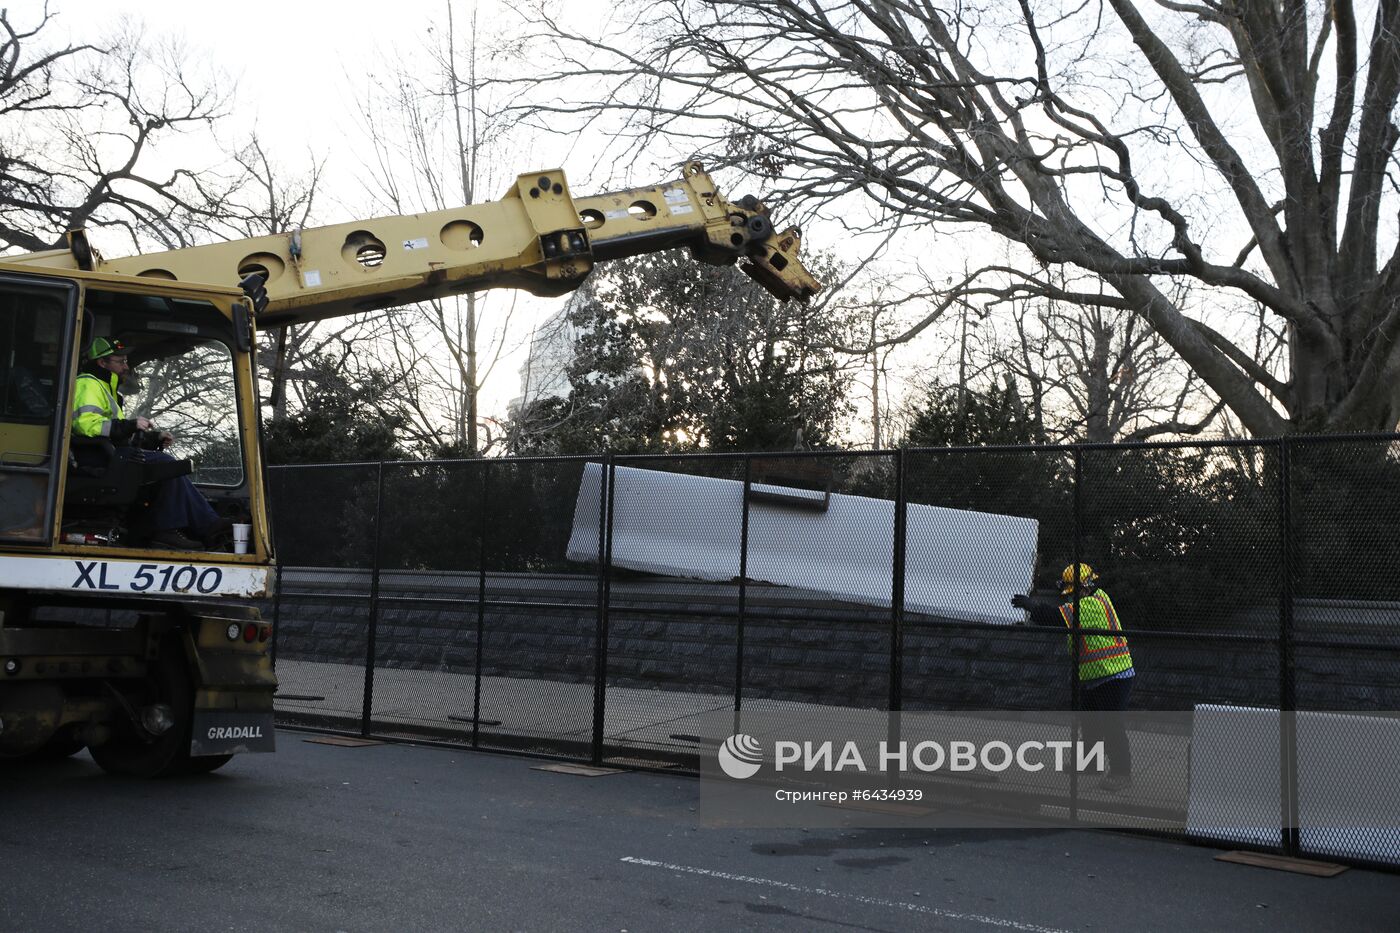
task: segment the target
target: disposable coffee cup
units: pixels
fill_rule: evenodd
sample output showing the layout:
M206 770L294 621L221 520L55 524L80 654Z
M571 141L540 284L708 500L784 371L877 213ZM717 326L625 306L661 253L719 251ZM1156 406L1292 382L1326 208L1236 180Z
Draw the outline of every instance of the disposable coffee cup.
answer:
M232 524L232 532L234 548L234 553L239 554L247 554L249 551L249 544L251 529L251 524Z

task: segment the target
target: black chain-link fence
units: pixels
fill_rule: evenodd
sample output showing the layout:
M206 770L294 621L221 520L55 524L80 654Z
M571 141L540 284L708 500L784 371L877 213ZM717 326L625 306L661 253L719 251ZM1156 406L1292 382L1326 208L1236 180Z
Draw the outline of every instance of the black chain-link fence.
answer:
M686 730L687 720L711 713L765 710L1020 711L1086 709L1075 658L1081 650L1062 625L1027 625L1008 597L1036 586L1047 606L1058 604L1061 568L1088 562L1116 607L1135 667L1127 719L1133 758L1145 772L1180 770L1194 788L1223 782L1249 789L1195 814L1142 779L1133 798L1084 797L1070 803L1081 823L1159 828L1284 852L1400 865L1400 831L1333 824L1319 782L1342 780L1379 799L1395 795L1383 760L1400 761L1400 588L1400 435L1258 441L774 454L521 459L280 467L269 472L281 585L273 605L281 721L369 735L404 736L588 760L695 770L713 745ZM1339 748L1363 745L1379 756L1368 773L1334 774ZM1201 732L1194 738L1159 724L1156 711L1195 711Z

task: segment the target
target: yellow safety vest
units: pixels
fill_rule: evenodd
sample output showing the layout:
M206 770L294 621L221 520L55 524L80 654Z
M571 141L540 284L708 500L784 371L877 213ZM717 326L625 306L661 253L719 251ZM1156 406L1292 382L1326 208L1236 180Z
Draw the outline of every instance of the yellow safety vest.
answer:
M125 417L116 392L118 376L113 373L107 381L91 373L83 373L78 376L75 386L73 432L86 437L112 437L113 420L121 420Z
M1120 635L1105 635L1089 634L1089 630L1121 631L1121 625L1111 600L1104 590L1097 590L1090 594L1081 596L1079 603L1082 615L1080 625L1079 680L1084 681L1094 680L1120 673L1133 666L1126 639ZM1067 627L1074 628L1074 603L1069 601L1059 608ZM1073 651L1072 635L1069 648Z

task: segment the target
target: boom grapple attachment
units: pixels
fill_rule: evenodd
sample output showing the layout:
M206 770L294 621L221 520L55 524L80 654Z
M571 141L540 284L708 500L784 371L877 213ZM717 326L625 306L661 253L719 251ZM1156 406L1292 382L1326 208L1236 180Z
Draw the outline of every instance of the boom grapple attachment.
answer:
M740 269L758 282L776 298L807 302L821 290L821 286L805 267L799 258L800 236L796 228L791 228L762 242L760 251L749 256L747 260L740 263Z

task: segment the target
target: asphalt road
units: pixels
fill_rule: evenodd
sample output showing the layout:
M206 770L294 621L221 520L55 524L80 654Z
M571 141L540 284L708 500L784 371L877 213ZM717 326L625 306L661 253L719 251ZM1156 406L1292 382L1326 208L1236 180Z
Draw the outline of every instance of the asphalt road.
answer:
M1127 835L1057 830L720 830L696 826L697 779L645 773L582 777L533 770L541 762L524 758L398 745L346 748L307 743L308 735L283 731L276 755L242 756L211 777L152 782L107 778L85 755L54 764L0 768L0 930L45 931L648 931L1394 930L1400 911L1400 876L1355 869L1327 880L1215 861L1216 850Z

